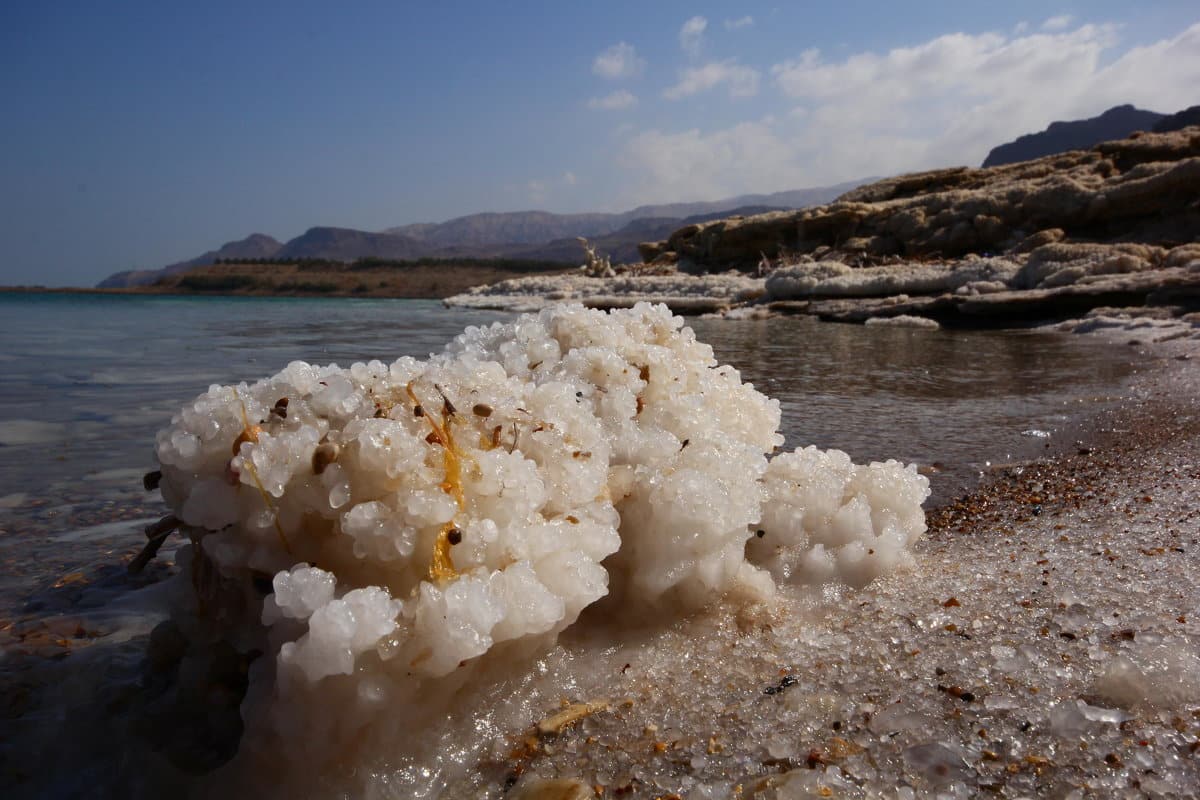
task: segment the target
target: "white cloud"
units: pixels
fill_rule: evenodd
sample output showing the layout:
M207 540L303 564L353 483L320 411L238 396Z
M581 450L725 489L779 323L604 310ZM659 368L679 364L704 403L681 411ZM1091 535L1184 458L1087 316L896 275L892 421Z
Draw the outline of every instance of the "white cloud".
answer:
M573 186L576 185L578 180L576 175L570 171L565 171L562 177L564 183L569 186Z
M708 23L706 18L702 16L694 16L686 21L681 28L678 35L681 48L692 58L699 57Z
M727 86L730 97L750 97L758 93L760 73L752 68L737 64L733 59L721 62L712 62L696 68L687 68L681 72L679 82L664 91L664 97L674 100L700 93L721 85Z
M694 129L672 134L653 129L638 134L627 141L620 162L639 176L640 182L631 193L631 198L644 195L651 199L642 202L666 201L669 197L679 200L715 199L735 194L810 185L796 154L767 121L743 122L729 129L707 133Z
M724 20L723 24L726 30L734 30L752 26L754 23L754 18L748 15L737 19L730 19Z
M1120 51L1117 27L1087 25L1061 32L1020 35L954 33L913 46L884 52L861 52L829 61L815 49L772 69L774 83L794 104L793 110L773 118L749 120L718 130L646 130L627 138L619 161L631 174L629 198L643 203L683 198L707 198L830 184L849 179L961 164L978 165L991 147L1023 134L1044 129L1050 121L1086 118L1123 102L1168 114L1195 102L1195 86L1200 85L1200 22L1169 39Z
M1041 29L1045 31L1058 31L1063 30L1069 27L1073 21L1072 15L1057 15L1046 20L1041 24Z
M635 95L625 90L618 90L604 96L590 98L587 102L588 108L595 110L620 110L630 108L637 104L637 99Z
M1013 28L1013 33L1017 35L1023 34L1029 30L1029 23L1026 21L1019 21Z
M622 41L604 50L595 57L592 68L594 74L611 79L616 79L632 77L640 74L645 68L645 60L637 56L634 46Z

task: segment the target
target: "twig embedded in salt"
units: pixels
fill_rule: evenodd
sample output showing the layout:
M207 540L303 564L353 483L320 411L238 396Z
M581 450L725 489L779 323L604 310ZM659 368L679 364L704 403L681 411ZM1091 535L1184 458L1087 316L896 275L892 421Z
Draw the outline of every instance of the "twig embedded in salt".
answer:
M600 712L607 711L611 708L611 702L607 700L600 700L596 701L575 703L538 722L536 726L538 732L543 735L556 735L566 728L586 717Z

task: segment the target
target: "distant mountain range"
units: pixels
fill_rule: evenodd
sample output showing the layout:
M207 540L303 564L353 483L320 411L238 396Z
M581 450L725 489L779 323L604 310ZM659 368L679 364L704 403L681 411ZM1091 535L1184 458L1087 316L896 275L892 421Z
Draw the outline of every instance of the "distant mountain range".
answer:
M1066 151L1089 148L1102 142L1122 139L1136 131L1149 131L1166 118L1163 114L1138 109L1131 105L1121 105L1109 109L1096 117L1083 120L1063 122L1053 122L1042 132L1024 135L1011 142L994 147L982 164L984 168L1031 160Z
M442 222L405 225L376 232L330 227L315 227L283 244L264 234L254 234L193 258L153 270L132 270L115 273L97 284L101 289L149 285L163 277L220 260L251 259L326 259L347 262L362 258L401 260L424 258L505 258L569 262L582 261L582 251L576 237L585 236L616 262L640 261L636 247L641 242L662 239L681 226L720 217L758 213L769 210L801 208L826 203L872 178L837 185L767 194L742 195L719 201L646 205L621 213L556 214L543 211L474 214Z
M194 267L212 264L218 260L271 258L284 246L271 236L255 233L241 240L227 243L215 250L208 251L194 258L172 264L156 270L130 270L115 273L97 284L98 288L114 288L152 284L162 276L184 272Z

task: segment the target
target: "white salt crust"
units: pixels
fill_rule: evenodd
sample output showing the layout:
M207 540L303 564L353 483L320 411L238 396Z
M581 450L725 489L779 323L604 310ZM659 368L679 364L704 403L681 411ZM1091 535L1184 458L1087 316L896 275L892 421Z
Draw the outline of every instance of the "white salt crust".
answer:
M528 663L590 605L608 594L615 613L639 617L690 610L727 595L766 601L777 582L863 584L911 561L909 547L925 531L926 478L894 461L856 467L845 453L808 448L767 459L781 443L779 405L747 384L662 305L607 313L567 304L484 329L470 328L431 359L317 367L297 361L255 385L214 386L181 411L157 438L163 494L195 543L180 554L176 620L195 642L219 639L266 653L251 668L243 748L313 769L351 757L346 748L407 741L401 729L434 718L481 663ZM435 569L438 548L453 562Z

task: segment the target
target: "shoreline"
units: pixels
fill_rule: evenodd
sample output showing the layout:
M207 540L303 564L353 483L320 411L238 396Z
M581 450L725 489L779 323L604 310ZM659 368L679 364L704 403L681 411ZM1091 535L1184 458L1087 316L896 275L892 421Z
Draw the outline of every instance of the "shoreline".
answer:
M670 791L687 797L898 796L971 796L986 790L1001 796L1108 796L1137 789L1155 796L1186 796L1200 780L1200 536L1200 507L1193 502L1200 482L1200 377L1194 368L1171 370L1168 363L1197 349L1170 344L1160 364L1138 380L1138 398L1094 420L1081 445L1065 453L1004 469L958 499L932 509L915 570L882 578L861 591L828 590L823 597L789 591L775 607L757 612L727 608L654 631L598 666L630 677L602 676L573 703L601 695L632 697L630 705L588 720L579 730L531 747L518 761L494 765L485 780L450 788L493 791L515 773L534 798L542 780L574 780L603 796L654 797ZM582 633L563 644L577 659L598 658Z
M554 734L512 729L504 735L525 743L483 761L441 796L545 798L569 789L582 797L730 797L769 798L803 795L874 796L902 791L963 797L987 790L1002 796L1081 793L1084 798L1140 789L1151 794L1184 795L1200 776L1195 754L1200 746L1200 689L1186 670L1200 650L1195 571L1200 510L1189 503L1200 472L1180 469L1200 444L1200 422L1194 393L1181 405L1155 395L1197 383L1158 370L1137 399L1099 420L1086 440L1087 453L1067 453L1001 471L965 497L932 510L917 569L883 578L862 591L784 592L772 608L744 609L730 603L707 614L622 632L614 649L608 622L594 615L546 657L528 724L554 716L561 698L577 705L613 697L612 706ZM528 686L484 690L479 701L529 704ZM958 514L969 509L975 522L962 531ZM1182 656L1160 670L1164 649ZM1176 424L1184 411L1192 415L1183 429ZM1110 530L1114 514L1125 531ZM1169 574L1156 570L1174 558Z
M1184 672L1156 671L1164 647L1200 660L1199 509L1194 503L1200 470L1200 378L1193 363L1200 351L1190 340L1154 343L1155 334L1141 334L1149 364L1132 380L1132 399L1088 422L1079 447L993 474L964 496L928 511L930 530L919 546L919 568L885 578L860 591L784 592L774 607L748 610L729 603L709 613L623 633L614 649L596 615L549 654L530 724L556 710L558 696L577 703L618 697L630 699L553 736L535 734L534 745L478 765L469 781L449 785L445 796L470 793L486 796L539 797L552 779L604 786L601 797L728 797L740 783L743 797L766 798L826 789L839 796L874 795L908 785L916 795L940 790L956 797L990 788L1002 796L1076 791L1101 796L1133 788L1162 793L1200 781L1200 688ZM65 652L56 639L78 635L60 626L30 633L31 658L48 667ZM486 698L529 702L519 689L499 688ZM1114 346L1128 347L1129 333L1107 331ZM19 716L3 720L5 728L30 723ZM81 654L93 643L86 636L73 644Z

